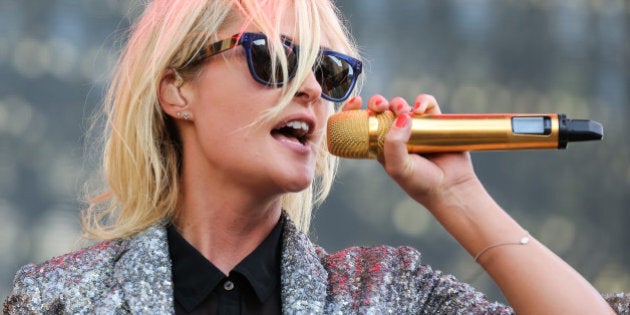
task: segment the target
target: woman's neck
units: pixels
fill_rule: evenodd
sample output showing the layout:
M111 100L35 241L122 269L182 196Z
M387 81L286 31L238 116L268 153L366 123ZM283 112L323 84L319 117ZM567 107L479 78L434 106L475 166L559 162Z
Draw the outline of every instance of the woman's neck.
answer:
M184 170L182 177L179 200L177 206L174 224L183 237L205 257L226 275L261 243L275 226L281 216L281 195L264 198L238 186L234 187L211 176L188 175Z

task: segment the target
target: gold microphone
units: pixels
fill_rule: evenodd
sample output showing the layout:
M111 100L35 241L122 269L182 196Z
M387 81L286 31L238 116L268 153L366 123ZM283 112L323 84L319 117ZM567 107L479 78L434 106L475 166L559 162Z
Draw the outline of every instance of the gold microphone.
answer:
M600 123L590 120L579 120L569 119L563 114L441 114L439 115L412 115L411 137L406 145L410 153L429 153L500 150L545 149L565 149L568 142L594 140L601 140L603 136L603 128ZM384 139L395 118L394 114L390 111L374 114L366 110L348 110L333 115L328 119L327 132L328 151L332 154L344 158L367 159L383 158Z

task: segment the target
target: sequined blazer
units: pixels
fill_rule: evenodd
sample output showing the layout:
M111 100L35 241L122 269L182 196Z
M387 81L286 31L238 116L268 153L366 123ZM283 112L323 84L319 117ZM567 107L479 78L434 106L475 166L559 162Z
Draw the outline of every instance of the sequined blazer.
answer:
M420 254L410 247L353 247L331 255L316 246L287 218L284 227L281 264L281 293L283 313L288 314L513 314L512 308L488 301L470 286L420 263ZM52 259L39 265L32 264L22 267L16 275L13 292L5 301L3 314L174 314L173 286L166 231L163 225L156 225L132 237L104 242L85 249ZM618 312L627 314L630 298L626 295L620 294L607 298Z

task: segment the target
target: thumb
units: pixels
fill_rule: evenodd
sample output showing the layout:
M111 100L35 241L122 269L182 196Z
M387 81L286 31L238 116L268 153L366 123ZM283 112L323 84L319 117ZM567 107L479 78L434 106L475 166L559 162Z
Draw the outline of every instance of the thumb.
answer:
M383 155L384 159L383 164L388 174L395 179L401 179L406 177L407 173L411 172L411 161L406 144L410 138L412 121L409 113L400 113L393 123L385 138Z

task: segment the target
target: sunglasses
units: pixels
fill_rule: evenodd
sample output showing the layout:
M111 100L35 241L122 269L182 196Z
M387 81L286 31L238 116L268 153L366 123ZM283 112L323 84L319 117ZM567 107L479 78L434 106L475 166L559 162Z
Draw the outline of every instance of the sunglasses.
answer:
M271 69L273 64L267 38L265 34L244 32L246 33L236 34L226 39L207 45L200 51L200 55L192 62L198 62L204 59L228 50L240 45L244 48L250 73L256 81L266 86L280 87L290 81L296 74L299 54L299 46L292 43L290 39L283 37L282 41L287 60L288 79L286 81L280 63L275 62L275 69ZM361 61L346 55L331 50L321 49L319 53L318 60L312 68L315 76L322 89L322 97L327 100L335 102L341 102L348 98L354 87L358 77L362 70L362 65Z

